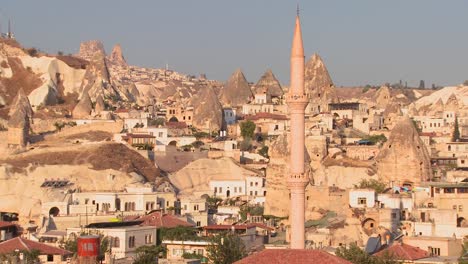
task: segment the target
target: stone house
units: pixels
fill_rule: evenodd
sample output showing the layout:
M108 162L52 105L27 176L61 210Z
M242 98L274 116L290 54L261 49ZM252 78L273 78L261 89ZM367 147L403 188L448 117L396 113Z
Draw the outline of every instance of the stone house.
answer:
M204 256L206 258L208 257L207 252L207 247L211 245L212 243L208 241L186 241L188 240L181 241L177 241L163 240L162 243L167 249L167 259L172 261L177 260L183 260L183 253L192 253Z
M245 120L249 120L255 123L256 126L255 131L256 134L265 134L270 136L273 135L280 135L286 132L289 128L289 118L284 115L268 113L257 113L257 114L245 116ZM240 135L240 131L236 134Z
M68 259L72 257L73 253L69 251L59 248L47 245L43 243L38 242L26 239L19 237L17 237L0 243L0 254L15 254L22 251L30 252L36 250L40 252L39 257L40 263L69 263ZM19 258L21 261L23 253L19 253Z
M110 240L111 252L111 258L120 259L136 256L136 249L141 246L149 246L156 245L157 237L157 228L152 226L139 226L140 222L104 222L102 223L97 223L89 225L84 229L91 234L102 235ZM67 238L77 237L84 230L80 227L76 228L67 228Z
M375 206L376 202L375 191L370 189L357 189L353 190L349 190L349 204L351 208L371 208Z
M433 256L452 257L459 257L462 250L462 244L461 240L453 237L444 237L422 236L415 236L411 237L403 237L403 243L412 246L417 247L421 249L426 250Z

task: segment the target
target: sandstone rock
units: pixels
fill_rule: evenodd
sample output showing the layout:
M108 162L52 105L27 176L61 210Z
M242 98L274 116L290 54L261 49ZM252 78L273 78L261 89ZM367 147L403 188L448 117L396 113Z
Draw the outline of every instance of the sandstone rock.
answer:
M254 93L259 93L262 91L266 91L271 94L271 96L275 97L279 97L283 95L284 93L282 88L279 82L276 78L271 70L272 69L268 69L254 86L253 89Z
M32 91L28 97L31 103L34 107L54 105L57 104L58 100L58 92L55 88L53 83L46 83L46 85L44 85Z
M92 103L89 95L86 91L82 96L78 104L77 104L73 110L72 114L73 118L88 118L90 115L92 111Z
M217 97L212 87L210 86L203 86L205 87L200 87L198 93L193 96L190 105L194 106L193 123L192 121L194 127L206 129L206 128L210 128L212 131L221 129L223 122L223 111L222 106Z
M395 126L391 132L388 140L383 146L376 158L377 163L378 173L381 179L388 183L393 180L395 184L402 184L406 182L414 184L430 180L432 176L430 157L425 145L420 138L416 129L412 121L407 117L403 117Z
M374 97L375 103L378 108L385 109L388 104L390 103L391 99L391 95L390 90L388 86L381 86L377 91Z
M235 106L241 106L249 102L253 98L253 94L247 81L244 75L240 69L237 69L231 76L221 91L220 101L225 105Z
M105 52L103 44L99 41L97 40L92 40L84 42L80 43L80 48L78 56L81 58L88 60L90 60L97 54L101 54L99 55L105 56Z
M333 86L333 82L323 61L319 55L315 53L306 63L305 68L305 89L307 94L315 95L315 94L319 93L325 89Z
M457 97L454 93L452 93L447 100L444 106L444 110L447 111L457 111L461 108L463 107L462 102L460 103Z
M95 105L94 109L97 114L98 114L103 111L105 111L105 104L103 99L101 95L98 95L97 99L96 97Z
M120 44L116 44L113 49L112 52L109 57L109 61L114 64L121 66L127 66L127 63L125 59L124 58Z
M305 66L305 92L311 101L308 107L307 111L318 112L325 111L328 107L328 103L335 102L337 101L337 97L335 89L331 78L326 67L322 60L318 54L314 54L307 62Z
M31 119L33 115L33 110L30 103L28 98L22 88L20 88L16 96L11 105L9 114L11 115L16 111L21 108Z
M430 94L431 95L424 96L419 99L415 102L415 105L418 110L428 110L440 99L446 105L449 98L454 96L458 99L459 108L463 108L463 107L468 105L468 86L455 86L451 87L446 87Z
M246 169L240 166L231 159L225 157L218 159L206 159L206 158L195 160L177 172L169 176L171 183L179 190L179 194L190 194L196 191L201 192L206 191L208 195L212 195L212 194L209 188L209 184L210 180L236 180L243 179L247 176L257 175L257 173Z

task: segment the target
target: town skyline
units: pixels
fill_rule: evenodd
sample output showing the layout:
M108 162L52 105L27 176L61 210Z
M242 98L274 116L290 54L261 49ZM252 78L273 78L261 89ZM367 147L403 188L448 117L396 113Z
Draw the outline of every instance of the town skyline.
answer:
M61 51L74 54L78 52L80 42L95 39L102 40L109 54L114 44L120 43L127 61L132 65L160 68L168 64L170 68L188 74L206 73L209 79L226 80L235 69L241 68L250 82L254 82L270 67L283 85L289 85L287 55L284 50L290 47L291 23L288 19L295 11L296 5L278 2L234 3L217 3L209 0L198 3L188 3L181 7L179 3L144 2L137 6L130 6L126 3L111 3L106 1L98 3L84 2L81 6L70 3L50 2L46 5L33 2L21 3L9 1L0 10L1 31L6 31L8 19L12 19L12 27L17 39L27 47L35 47L50 53ZM458 85L468 78L464 72L468 65L463 45L466 20L462 14L467 4L462 2L439 3L435 1L393 1L389 3L373 3L367 0L355 3L315 1L311 3L299 1L302 23L307 26L304 34L306 60L314 53L318 53L327 65L336 86L363 86L367 84L378 85L388 82L407 81L410 86L417 87L422 79L429 88L433 83L439 86ZM23 9L24 5L29 5L28 11ZM102 21L103 13L107 19Z

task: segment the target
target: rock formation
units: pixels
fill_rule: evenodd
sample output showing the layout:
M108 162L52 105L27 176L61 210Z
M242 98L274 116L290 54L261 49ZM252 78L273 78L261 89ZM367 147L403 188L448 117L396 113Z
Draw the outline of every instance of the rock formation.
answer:
M331 78L326 67L321 58L318 54L314 54L307 62L305 66L305 92L311 101L306 111L311 112L318 112L325 111L328 107L328 103L337 101L337 97L333 83Z
M94 109L96 114L99 114L100 112L105 111L105 104L103 99L101 95L97 95L99 96L96 98Z
M432 176L430 157L425 145L420 138L418 133L411 119L407 117L403 117L395 126L391 132L388 140L383 146L376 158L379 177L387 183L393 182L397 185L402 185L405 183L418 184L422 182L430 180Z
M73 110L72 114L73 118L88 118L90 115L92 111L92 103L89 95L86 91L82 96L78 104L77 104Z
M452 87L446 87L430 94L426 96L421 97L415 102L415 106L418 110L422 111L421 115L431 110L432 106L440 99L446 106L450 97L452 102L449 104L453 105L450 108L454 109L456 104L454 98L456 98L458 102L458 110L464 109L468 104L468 86L454 86Z
M98 54L104 56L105 56L105 50L103 45L100 41L96 40L92 40L84 42L80 43L80 48L78 56L86 60L90 60Z
M284 93L282 88L279 82L276 78L271 70L272 69L268 69L254 86L253 89L254 93L258 93L261 91L266 91L272 95L270 96L277 97L281 97Z
M238 165L230 158L225 157L218 159L208 159L204 158L193 161L183 168L175 173L169 176L170 181L178 190L180 194L191 194L194 192L204 192L209 195L213 195L212 194L209 188L209 184L210 180L241 180L248 176L257 175L257 173L246 169Z
M154 182L159 176L159 169L150 161L135 151L121 144L107 142L103 143L96 142L96 144L71 144L63 143L57 147L47 147L36 149L4 159L0 159L0 191L2 198L0 205L0 211L19 213L19 218L25 222L30 219L37 221L40 215L42 206L45 202L58 201L66 201L68 189L72 192L77 190L86 191L123 191L125 187L130 185L142 187L145 182ZM44 188L40 186L46 179L50 179L53 174L53 178L69 180L72 184L63 188Z
M217 97L212 87L210 86L204 86L200 87L198 93L193 96L190 105L194 106L193 122L193 126L199 128L207 129L208 127L212 131L221 129L223 122L223 111L222 106Z
M253 94L247 81L244 75L240 69L237 69L231 76L221 91L220 99L223 105L229 105L234 107L241 106L249 102L253 98Z
M109 61L113 64L115 64L121 66L127 66L127 63L125 59L124 58L120 44L116 44L113 49L112 52L109 57Z
M457 111L462 107L463 107L462 103L460 103L457 97L454 93L452 93L447 100L444 106L444 110L447 111Z
M110 77L107 65L105 56L101 54L96 54L91 60L89 65L86 70L81 86L81 91L86 92L93 98L95 98L100 94L116 98L120 98L119 92L115 90L110 81Z
M29 100L24 91L21 87L16 96L12 102L10 110L10 115L11 117L14 113L14 112L19 110L20 109L27 115L31 118L32 118L33 114L33 110L30 104Z
M378 108L383 109L385 109L388 104L390 103L391 99L391 95L390 90L388 86L381 86L377 91L374 97L374 102Z

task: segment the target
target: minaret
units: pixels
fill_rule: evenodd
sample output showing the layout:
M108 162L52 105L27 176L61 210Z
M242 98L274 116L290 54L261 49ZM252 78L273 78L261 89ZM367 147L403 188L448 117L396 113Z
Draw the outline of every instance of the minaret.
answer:
M290 249L305 249L305 188L309 181L305 174L304 165L305 139L305 109L308 103L304 90L304 68L305 66L303 45L300 25L299 12L297 13L295 24L295 28L292 45L291 54L290 85L289 92L285 99L288 105L290 116L290 140L291 144L290 155L290 173L287 178L287 185L290 192L290 211L289 220L291 228L290 232L291 236Z

